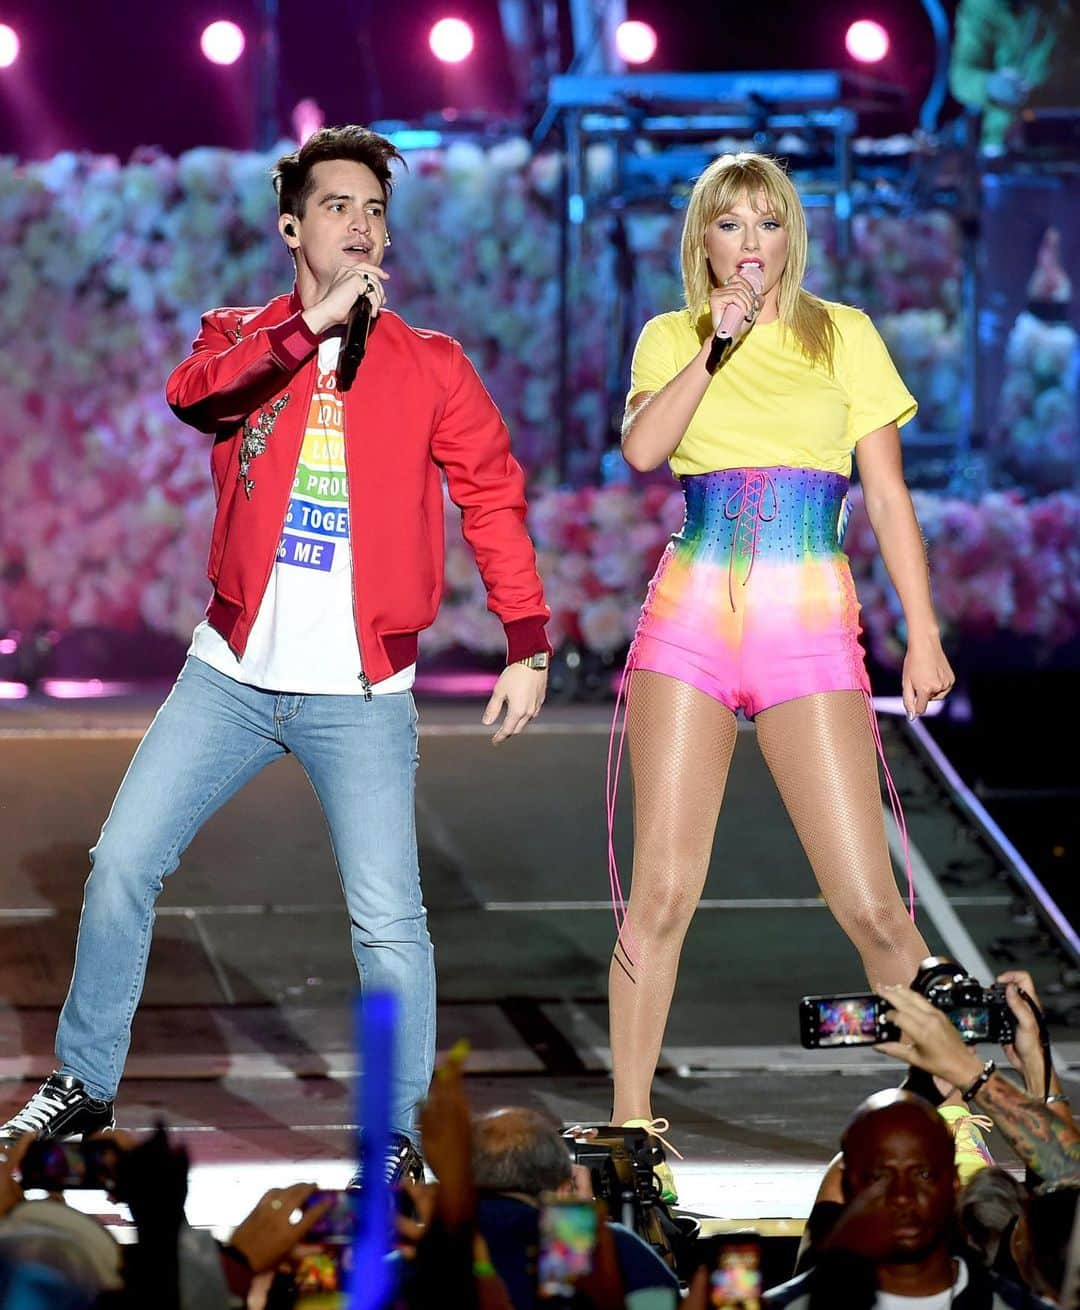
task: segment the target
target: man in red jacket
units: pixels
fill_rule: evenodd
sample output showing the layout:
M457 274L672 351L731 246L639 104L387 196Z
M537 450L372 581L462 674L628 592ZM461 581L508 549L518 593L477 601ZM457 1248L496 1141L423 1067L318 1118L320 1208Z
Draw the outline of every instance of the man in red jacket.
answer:
M507 640L507 663L483 715L497 742L522 731L543 704L549 655L543 591L525 521L524 479L502 419L456 340L412 328L387 309L384 258L394 145L367 129L353 126L323 130L278 163L279 232L295 263L295 289L258 309L224 308L206 313L192 352L167 381L168 401L179 418L212 437L211 462L217 503L208 570L214 593L176 684L138 748L91 857L72 983L58 1026L56 1071L0 1133L69 1136L109 1127L143 981L157 895L194 835L213 812L268 763L291 751L309 776L326 816L351 922L353 950L362 986L396 993L399 1013L388 1176L419 1172L415 1108L427 1093L435 1047L434 967L419 881L413 800L418 738L412 688L418 633L434 620L442 590L443 473ZM362 297L370 323L362 363L342 356L342 345Z

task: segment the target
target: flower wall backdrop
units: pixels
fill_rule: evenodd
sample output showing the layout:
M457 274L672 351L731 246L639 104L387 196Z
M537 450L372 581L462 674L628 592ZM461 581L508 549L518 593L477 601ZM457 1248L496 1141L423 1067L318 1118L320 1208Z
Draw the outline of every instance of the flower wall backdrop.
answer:
M0 632L68 634L86 628L162 634L185 643L207 600L205 565L211 507L206 438L179 425L163 403L163 379L188 348L202 310L218 304L259 304L289 286L289 265L275 238L269 156L196 149L176 160L146 151L124 166L109 158L69 155L23 167L0 159L0 333L0 459L6 495L0 522ZM681 511L673 481L567 489L556 486L560 158L531 155L524 141L488 147L462 143L411 155L392 202L391 304L415 323L451 332L462 340L506 417L533 483L531 517L554 615L554 637L600 653L618 652L629 639L645 583ZM1032 483L1043 499L996 493L977 505L922 492L918 506L931 548L937 597L954 637L979 642L996 629L1012 628L1051 654L1077 637L1077 500L1060 475ZM948 215L930 212L902 218L857 216L853 257L838 263L827 211L810 209L812 287L860 304L874 315L921 406L920 425L946 435L959 429L958 242ZM572 303L570 398L574 482L596 484L621 408L626 369L612 321L624 322L629 344L644 318L679 302L677 252L682 213L653 204L634 207L620 219L634 277L628 284L607 214L585 225ZM1064 396L1075 400L1075 384L1055 383L1058 346L1043 340L1013 350L1004 402L1023 427L1023 460L1011 475L1042 468L1056 451ZM501 649L497 626L483 608L479 580L450 513L446 604L424 650L456 646L479 653ZM895 658L899 622L866 533L856 515L848 542L858 571L870 644L881 659ZM595 150L589 168L601 178L611 158Z

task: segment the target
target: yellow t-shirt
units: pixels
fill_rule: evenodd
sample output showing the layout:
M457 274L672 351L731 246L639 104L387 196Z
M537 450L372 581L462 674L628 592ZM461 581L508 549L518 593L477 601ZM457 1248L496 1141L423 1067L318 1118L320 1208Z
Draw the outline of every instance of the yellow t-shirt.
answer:
M872 322L862 311L842 304L826 304L836 330L833 374L822 365L812 367L794 336L778 321L755 325L714 377L681 441L668 461L675 475L698 474L726 468L785 466L814 468L850 476L852 450L861 437L892 422L902 425L914 416L918 405L906 388ZM629 396L659 391L696 356L702 346L689 311L683 310L657 316L646 323L634 350Z

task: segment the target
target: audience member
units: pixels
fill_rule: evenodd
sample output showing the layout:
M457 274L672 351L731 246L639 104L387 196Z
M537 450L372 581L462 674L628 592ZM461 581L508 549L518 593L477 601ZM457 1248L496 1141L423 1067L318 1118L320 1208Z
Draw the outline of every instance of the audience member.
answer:
M842 1140L844 1210L827 1238L817 1264L810 1271L765 1294L765 1306L809 1310L842 1305L848 1310L874 1306L881 1310L1002 1310L1047 1304L990 1273L975 1259L960 1252L956 1220L957 1179L951 1133L931 1105L910 1093L892 1089L867 1099L849 1122Z

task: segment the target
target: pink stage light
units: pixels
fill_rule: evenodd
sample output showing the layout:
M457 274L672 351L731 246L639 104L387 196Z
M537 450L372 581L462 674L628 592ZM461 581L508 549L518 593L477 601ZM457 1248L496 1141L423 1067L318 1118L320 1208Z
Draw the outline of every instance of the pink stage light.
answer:
M890 45L889 35L885 28L876 21L863 19L850 24L846 34L845 43L848 54L859 62L876 63L883 59L888 53Z
M219 20L210 24L203 30L200 41L202 52L209 61L222 66L231 65L239 59L245 49L245 37L241 28L230 20Z
M40 688L43 694L54 699L95 699L105 697L131 695L139 690L138 684L119 680L104 680L96 678L48 678L41 681Z
M292 112L291 119L295 136L300 145L304 144L307 140L325 125L325 115L320 105L313 98L304 98L297 103Z
M13 65L18 58L20 46L19 38L15 30L7 24L0 24L0 68L7 68Z
M23 683L14 681L0 681L0 701L7 700L18 700L25 699L29 693L29 689L27 685Z
M450 63L460 63L470 55L474 47L474 36L469 24L459 18L443 18L434 24L429 34L429 44L432 51L440 61Z
M655 30L648 24L642 21L630 20L619 24L615 34L616 52L625 62L631 64L642 64L648 62L656 52L658 41Z

